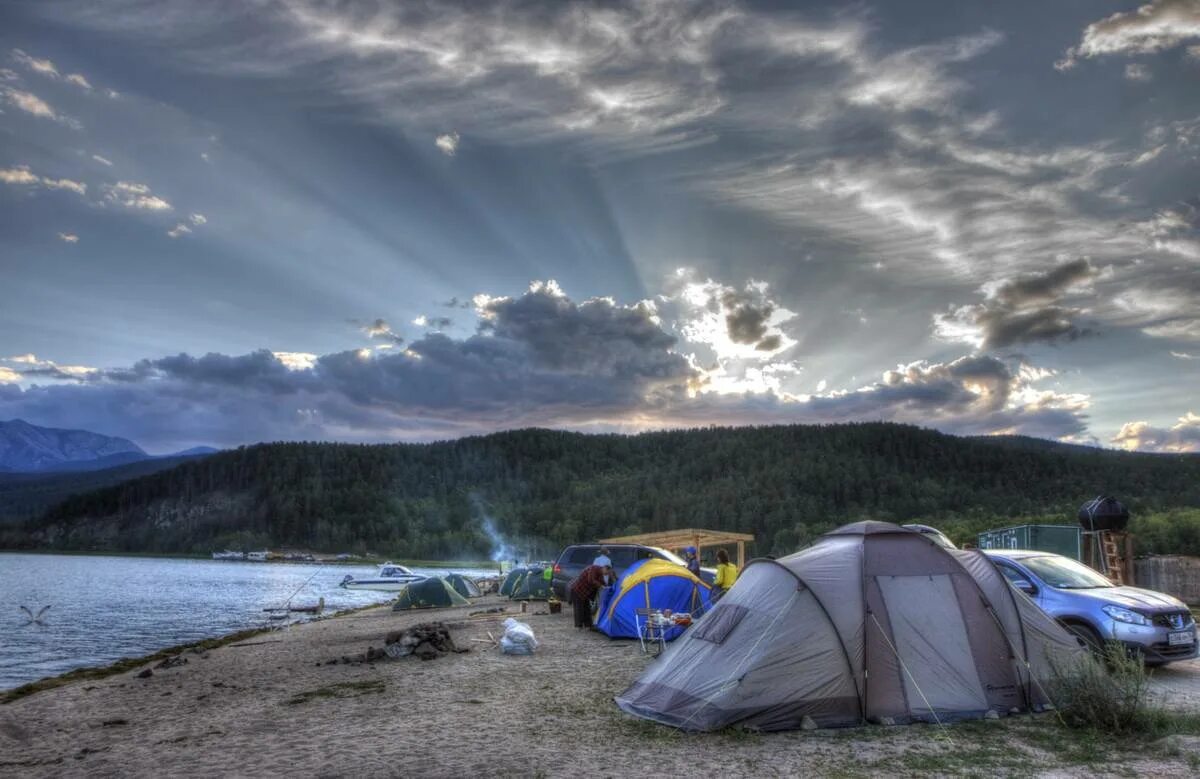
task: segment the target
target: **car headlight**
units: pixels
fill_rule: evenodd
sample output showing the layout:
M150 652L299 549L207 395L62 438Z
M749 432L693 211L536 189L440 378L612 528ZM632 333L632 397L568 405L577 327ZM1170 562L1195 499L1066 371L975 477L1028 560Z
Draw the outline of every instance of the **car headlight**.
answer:
M1140 614L1125 608L1114 605L1106 605L1101 608L1108 616L1119 622L1148 626L1152 623L1147 618Z

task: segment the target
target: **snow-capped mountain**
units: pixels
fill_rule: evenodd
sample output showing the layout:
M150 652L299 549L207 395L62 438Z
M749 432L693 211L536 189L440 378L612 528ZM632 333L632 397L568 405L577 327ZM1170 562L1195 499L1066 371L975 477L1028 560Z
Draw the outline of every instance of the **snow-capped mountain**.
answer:
M151 457L136 444L124 438L113 437L82 430L70 430L42 427L17 419L5 422L0 420L0 471L17 472L31 472L65 470L87 470L110 467L124 463L147 459Z

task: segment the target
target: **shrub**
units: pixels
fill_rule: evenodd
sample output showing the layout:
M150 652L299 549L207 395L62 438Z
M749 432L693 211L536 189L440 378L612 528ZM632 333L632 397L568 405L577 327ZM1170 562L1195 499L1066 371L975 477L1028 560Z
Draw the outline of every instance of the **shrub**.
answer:
M1070 727L1091 729L1115 735L1124 735L1145 732L1155 719L1157 713L1148 700L1147 692L1149 677L1140 657L1131 657L1123 645L1117 642L1108 642L1100 662L1084 662L1067 669L1055 669L1051 693L1064 723Z

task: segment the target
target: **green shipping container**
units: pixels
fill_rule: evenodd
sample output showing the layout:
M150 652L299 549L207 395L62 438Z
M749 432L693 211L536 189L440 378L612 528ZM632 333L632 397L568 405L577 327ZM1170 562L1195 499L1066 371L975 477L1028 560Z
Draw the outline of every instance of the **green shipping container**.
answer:
M1081 527L1069 525L1022 525L1013 527L991 530L978 534L977 541L979 549L1020 549L1050 552L1081 561Z

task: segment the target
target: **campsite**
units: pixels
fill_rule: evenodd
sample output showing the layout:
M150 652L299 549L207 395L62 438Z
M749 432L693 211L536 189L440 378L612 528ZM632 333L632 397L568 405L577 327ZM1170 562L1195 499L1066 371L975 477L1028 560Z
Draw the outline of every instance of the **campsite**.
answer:
M596 630L578 630L548 592L532 599L527 589L466 599L441 576L411 583L391 606L370 607L325 619L164 653L6 697L0 712L0 737L7 748L0 769L25 776L258 774L284 764L304 775L570 775L581 763L600 767L601 775L680 775L701 764L707 771L759 775L1191 776L1200 762L1200 660L1181 661L1152 672L1142 704L1154 722L1125 730L1078 724L1056 676L1062 670L1100 667L1072 637L1001 576L981 551L946 549L922 533L879 521L846 524L793 556L750 561L740 579L714 606L707 583L665 560L647 559L628 568L600 598ZM699 620L677 625L661 654L636 638L644 612L621 603L668 605ZM503 646L506 627L516 624L536 635L536 651L512 655ZM540 565L514 576L546 581Z

